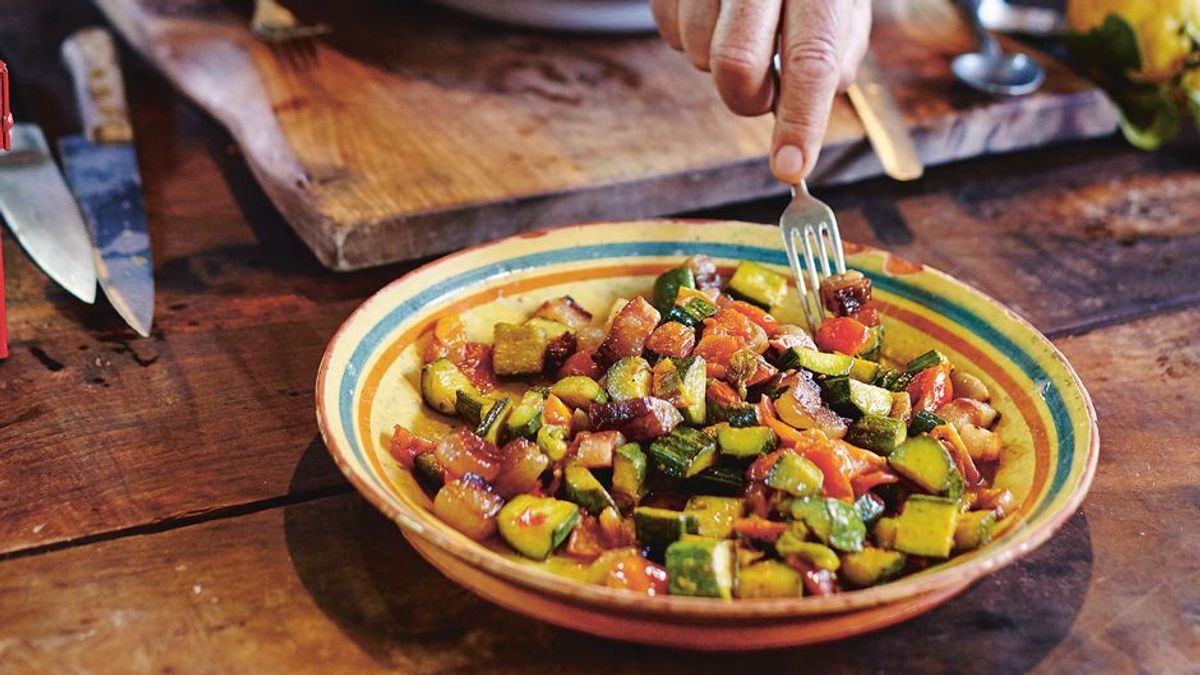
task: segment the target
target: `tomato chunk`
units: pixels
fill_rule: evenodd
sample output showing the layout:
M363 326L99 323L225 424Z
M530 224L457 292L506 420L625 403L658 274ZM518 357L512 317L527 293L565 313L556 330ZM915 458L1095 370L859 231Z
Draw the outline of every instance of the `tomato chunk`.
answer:
M940 364L920 371L911 382L907 390L911 400L913 412L923 411L934 412L943 405L953 399L953 387L950 377L950 364Z
M691 353L696 343L695 331L691 328L680 323L671 321L662 324L650 335L645 346L648 351L663 356L672 356L680 358L685 358Z
M872 344L872 337L869 326L851 317L832 317L823 322L816 334L815 339L816 343L821 350L829 352L838 352L849 355L856 355Z
M395 425L393 436L390 444L389 451L393 458L406 469L412 469L413 462L418 455L435 451L436 445L433 441L416 435L400 425Z

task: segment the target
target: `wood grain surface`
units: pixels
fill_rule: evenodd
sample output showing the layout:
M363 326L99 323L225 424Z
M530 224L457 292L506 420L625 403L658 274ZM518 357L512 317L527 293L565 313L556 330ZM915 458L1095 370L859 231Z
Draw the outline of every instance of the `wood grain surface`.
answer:
M708 79L654 36L625 38L566 36L502 29L417 2L293 2L301 17L333 26L333 35L318 42L311 60L264 46L248 32L246 17L217 2L198 0L97 0L124 36L174 83L230 130L266 192L325 265L344 270L443 252L503 234L554 224L653 215L732 202L783 191L766 170L771 117L739 118L726 111ZM921 155L928 164L1109 133L1116 127L1112 107L1092 86L1058 63L1040 58L1048 73L1047 84L1035 95L1001 101L956 88L948 66L951 56L973 47L965 28L945 0L880 0L872 47L912 128ZM833 184L879 174L881 169L847 100L836 101L816 182Z
M153 337L139 340L104 303L83 307L50 282L3 233L12 353L0 372L0 672L307 671L318 669L413 672L729 671L746 663L745 657L692 656L598 641L527 621L473 598L424 565L387 523L351 493L317 438L311 389L320 353L335 327L358 303L409 265L333 276L308 252L257 185L231 137L127 50L123 55L159 284L158 319ZM1200 351L1200 158L1195 141L1148 155L1109 139L934 168L923 180L901 187L882 179L818 192L835 206L848 236L941 267L1016 307L1062 346L1093 394L1100 416L1101 462L1091 496L1063 531L1021 564L985 580L959 599L921 619L878 634L812 649L755 655L753 663L790 671L799 663L819 663L832 672L924 671L933 672L1189 672L1200 659L1199 542L1192 531L1200 507L1195 374ZM83 0L9 0L0 36L50 138L76 131L70 89L56 52L60 38L102 17ZM771 199L697 214L768 222L782 210L781 200Z

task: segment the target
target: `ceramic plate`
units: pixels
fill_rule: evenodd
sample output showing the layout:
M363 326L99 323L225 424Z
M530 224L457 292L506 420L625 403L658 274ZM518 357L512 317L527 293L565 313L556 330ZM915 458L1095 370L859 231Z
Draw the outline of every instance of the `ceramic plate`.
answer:
M440 4L491 20L537 28L589 32L646 32L656 30L648 0L433 0Z
M615 299L647 291L656 275L690 255L705 253L727 268L744 258L788 270L777 228L743 223L658 220L574 226L530 233L459 252L407 274L367 301L345 322L327 349L317 380L318 419L328 447L339 467L370 502L398 523L419 552L450 577L495 602L551 622L610 637L663 644L722 649L779 646L841 637L903 620L933 606L1041 544L1077 509L1089 486L1099 454L1094 409L1078 377L1058 350L1029 324L990 298L941 272L905 261L884 251L847 244L847 264L870 276L885 315L888 355L902 361L934 346L988 385L1002 417L997 428L1008 448L994 482L1013 491L1019 505L989 545L895 582L826 597L738 601L681 597L648 597L582 583L569 577L580 572L560 563L556 575L540 564L471 541L431 515L429 498L386 452L392 428L397 424L434 435L449 427L444 418L423 409L419 388L420 359L414 342L443 314L460 314L473 340L490 342L493 324L527 317L543 300L569 294L602 318ZM782 320L801 322L795 299L773 312Z

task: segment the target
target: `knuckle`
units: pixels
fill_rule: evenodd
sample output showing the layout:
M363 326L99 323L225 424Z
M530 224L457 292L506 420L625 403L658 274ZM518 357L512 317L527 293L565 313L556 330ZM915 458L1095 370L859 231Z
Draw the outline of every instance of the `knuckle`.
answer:
M716 75L727 80L731 84L741 86L749 85L758 74L759 65L752 50L745 46L736 44L722 44L714 46L710 61L712 72Z
M840 50L831 37L825 36L814 36L808 38L789 49L784 67L788 77L807 83L815 82L836 81L840 75L841 65Z

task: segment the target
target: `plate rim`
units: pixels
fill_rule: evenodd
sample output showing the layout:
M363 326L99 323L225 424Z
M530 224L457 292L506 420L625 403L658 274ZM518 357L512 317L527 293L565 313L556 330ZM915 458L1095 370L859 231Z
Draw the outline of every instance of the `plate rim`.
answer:
M391 281L362 302L340 325L323 354L315 385L317 422L327 449L342 473L363 497L406 531L501 579L580 604L647 613L724 620L753 620L776 616L804 616L843 612L890 603L957 585L970 584L1009 565L1045 543L1077 511L1090 490L1099 460L1099 432L1094 404L1080 376L1058 347L1027 320L988 294L930 265L922 264L923 269L971 292L1037 337L1053 360L1059 363L1078 392L1087 414L1089 439L1086 461L1076 489L1054 514L1024 537L987 557L932 572L928 576L910 577L871 588L846 591L828 596L805 596L798 598L725 601L720 599L673 596L651 597L576 581L511 561L476 542L446 538L422 525L420 518L437 518L431 513L412 515L395 508L386 494L357 475L347 459L348 453L331 432L326 405L337 396L326 396L331 359L350 327L399 285L448 261L485 249L543 236L561 230L635 224L655 227L673 225L727 225L762 228L770 225L733 220L681 218L650 218L578 223L535 229L469 246L426 262ZM863 245L859 253L873 251L893 255L885 249Z

